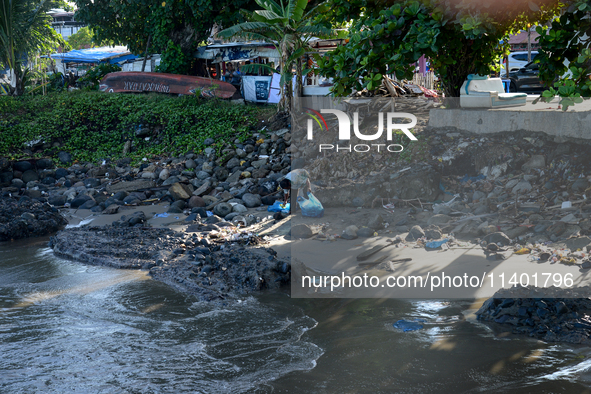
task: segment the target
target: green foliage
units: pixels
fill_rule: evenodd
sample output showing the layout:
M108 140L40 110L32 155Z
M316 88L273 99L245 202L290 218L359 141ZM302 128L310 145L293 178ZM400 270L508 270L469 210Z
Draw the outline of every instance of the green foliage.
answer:
M338 95L346 95L354 89L359 90L365 88L373 90L379 87L382 74L394 74L399 78L411 78L415 62L423 55L430 59L432 67L440 78L443 90L447 97L458 97L461 85L469 73L489 75L493 63L508 51L508 46L498 44L502 39L506 44L510 34L535 20L546 20L556 13L557 2L539 6L523 8L518 4L511 5L503 0L493 6L470 1L403 0L385 8L369 1L357 0L340 9L334 6L326 18L349 18L355 11L363 14L350 28L350 41L347 45L340 47L318 62L323 75L333 77L335 84L333 92Z
M0 0L0 63L9 68L14 69L16 78L16 87L11 94L18 95L24 94L25 90L23 62L27 59L41 53L47 53L57 48L60 44L64 44L62 37L51 28L49 23L51 19L46 13L53 3L48 1L30 0Z
M251 125L255 125L261 109L251 106L236 106L215 100L204 101L192 96L178 97L154 94L143 95L111 94L78 91L69 93L56 93L44 96L0 97L0 155L11 156L23 149L28 141L39 139L45 142L59 141L65 144L58 149L68 151L79 161L93 161L107 157L116 158L122 155L125 139L133 140L134 150L130 155L135 160L161 154L179 154L191 151L197 152L204 148L203 141L209 137L216 139L214 147L221 149L223 144L233 141L237 138L246 138L252 132ZM135 132L141 124L142 129L150 129L150 139L136 137Z
M206 41L214 24L219 23L227 27L241 18L238 9L254 7L254 0L192 0L180 1L158 0L130 0L122 1L100 0L75 0L77 6L76 19L86 23L92 28L97 40L112 40L116 43L127 46L132 53L144 56L149 38L151 39L147 54L161 53L161 71L185 74L190 68L194 53L199 43Z
M87 71L85 75L78 79L77 83L80 88L87 90L97 90L99 86L99 83L105 75L109 74L109 73L121 71L121 67L114 64L104 63L96 66Z
M68 43L72 49L80 49L98 47L110 45L114 45L113 41L107 40L97 40L95 36L93 31L88 27L83 27L74 34L68 37Z
M541 46L540 53L536 57L535 61L540 63L540 78L548 85L553 86L542 93L541 98L545 101L551 101L558 95L564 111L574 104L582 102L584 98L591 98L591 3L586 0L571 1L564 10L561 16L554 19L549 29L538 26L537 31L540 35L539 40Z

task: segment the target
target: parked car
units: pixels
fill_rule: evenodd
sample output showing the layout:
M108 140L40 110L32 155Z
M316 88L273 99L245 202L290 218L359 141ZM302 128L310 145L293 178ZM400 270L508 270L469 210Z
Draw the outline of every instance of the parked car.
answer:
M518 52L513 52L508 56L509 60L509 72L517 71L522 68L528 64L528 51L516 51ZM504 77L506 73L505 71L506 63L505 59L501 65L501 71L500 76ZM533 61L538 53L538 51L531 51L531 60Z
M516 71L509 73L510 85L509 92L539 92L545 90L547 87L539 80L539 63L535 63L533 62L528 63L522 68Z

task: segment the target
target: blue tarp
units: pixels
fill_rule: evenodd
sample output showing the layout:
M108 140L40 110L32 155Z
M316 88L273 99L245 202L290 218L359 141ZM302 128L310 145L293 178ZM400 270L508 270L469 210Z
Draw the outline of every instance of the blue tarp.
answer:
M75 50L65 53L52 54L51 58L60 60L65 63L112 63L110 64L119 63L128 60L137 58L138 56L132 54L124 47L102 47L98 48L94 48Z

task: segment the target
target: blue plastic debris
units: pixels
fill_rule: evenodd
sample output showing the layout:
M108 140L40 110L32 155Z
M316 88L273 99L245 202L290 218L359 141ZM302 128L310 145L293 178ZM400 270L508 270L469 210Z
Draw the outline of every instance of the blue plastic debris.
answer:
M214 215L213 212L209 211L206 211L207 216L210 217Z
M288 203L284 205L279 201L275 201L273 205L268 207L267 211L270 212L280 212L289 213L290 211L290 203Z
M486 177L482 174L479 175L475 177L470 177L467 173L460 181L460 183L465 183L469 181L474 182L485 179Z
M426 248L431 249L436 249L440 247L444 244L450 240L448 239L447 238L442 240L436 241L427 242L426 244Z
M302 216L319 218L324 215L324 209L320 201L310 192L308 192L308 198L304 199L301 195L297 197L297 202L301 209Z
M162 213L154 215L154 217L159 218L165 218L169 216L169 213L165 212L163 213Z
M414 331L421 329L425 326L419 323L425 323L425 320L419 319L415 319L412 321L402 319L394 323L392 327L402 330L403 332Z

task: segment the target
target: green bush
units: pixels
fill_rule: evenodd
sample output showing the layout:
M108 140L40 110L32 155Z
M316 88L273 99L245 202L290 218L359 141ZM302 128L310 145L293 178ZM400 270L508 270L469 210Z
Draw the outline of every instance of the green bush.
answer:
M245 139L257 123L262 111L269 112L268 108L249 106L236 106L217 100L204 100L191 96L178 97L155 94L114 94L78 91L69 93L55 93L45 96L15 97L0 97L0 156L18 156L30 141L40 140L48 143L61 142L61 146L55 150L69 151L79 161L95 161L106 157L117 158L122 155L124 143L128 138L133 141L134 151L129 155L136 160L152 155L173 154L183 154L190 151L199 152L204 148L203 141L209 137L216 139L215 148L220 149L226 143L232 143L236 138ZM148 129L148 136L136 136L137 128Z
M79 88L87 90L98 90L99 84L103 77L109 73L121 71L121 67L113 64L106 63L104 64L100 64L87 71L85 75L79 78L77 82Z

